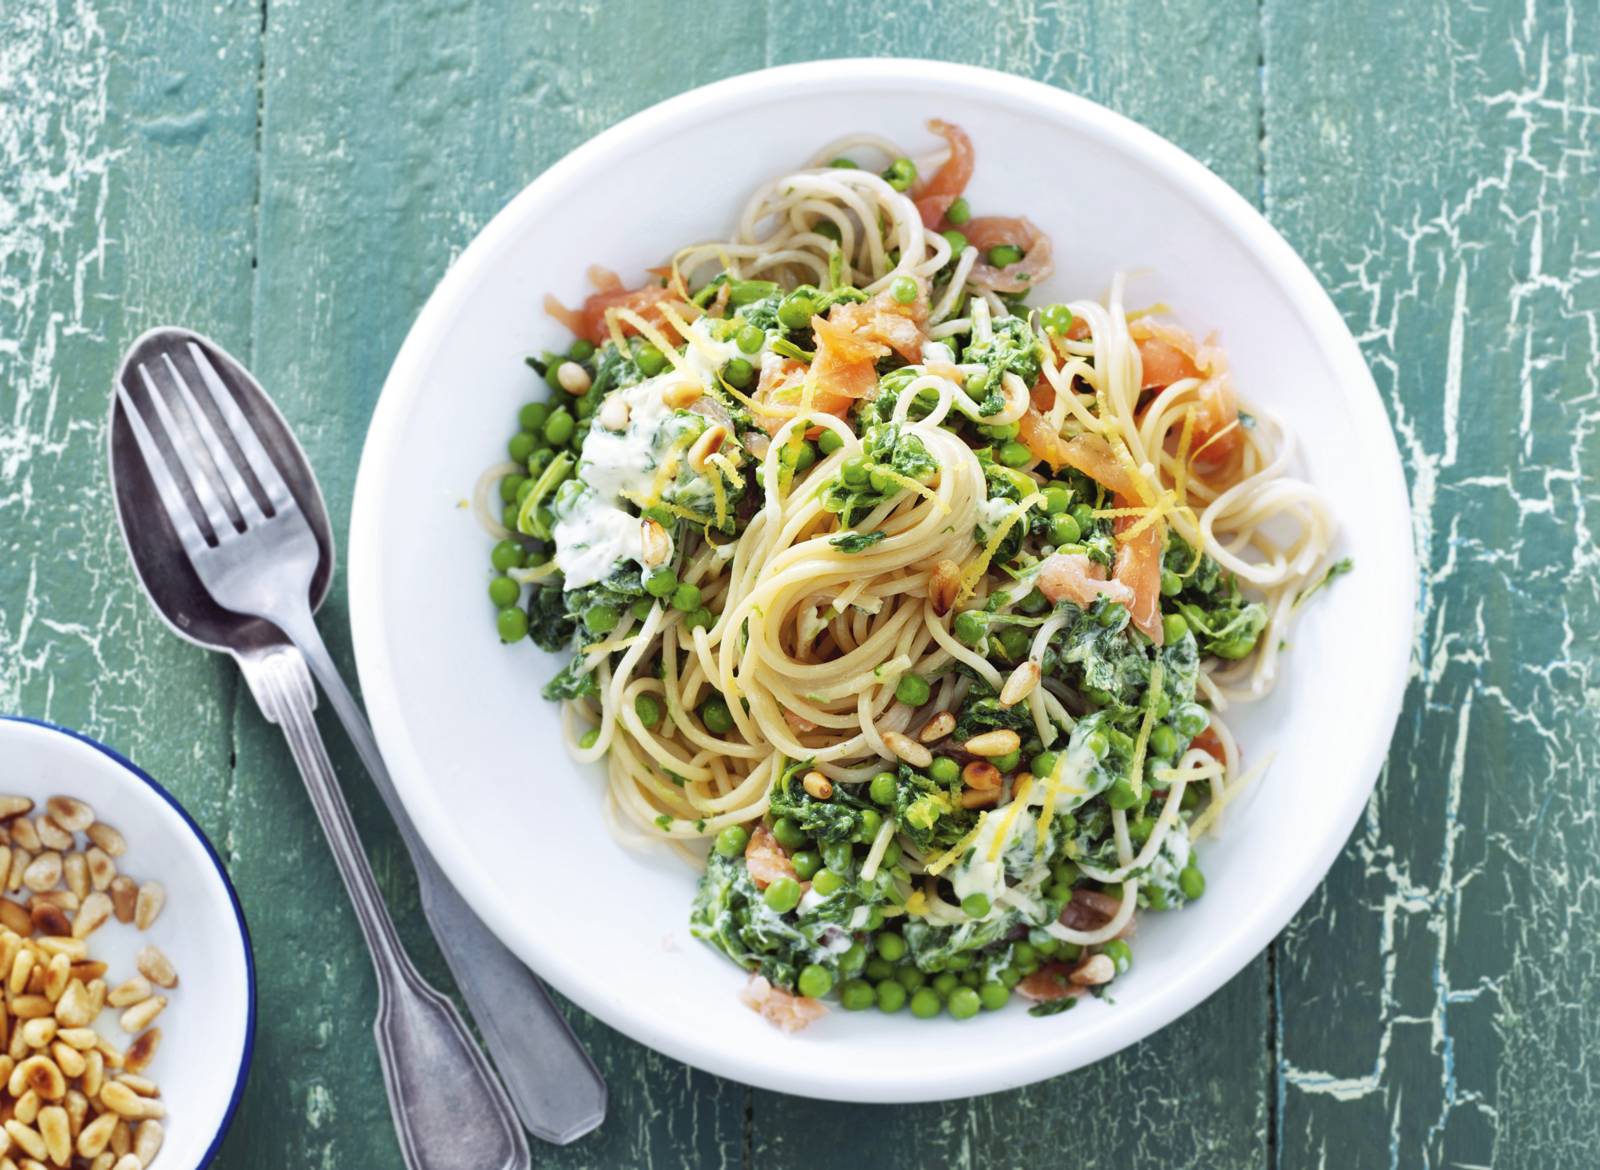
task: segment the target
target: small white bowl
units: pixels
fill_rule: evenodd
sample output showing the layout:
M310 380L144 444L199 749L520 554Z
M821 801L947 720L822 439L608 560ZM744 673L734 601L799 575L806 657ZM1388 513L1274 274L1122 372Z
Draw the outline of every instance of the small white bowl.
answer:
M1148 1035L1213 992L1268 944L1325 875L1364 806L1388 747L1409 666L1415 577L1405 480L1383 405L1350 332L1306 265L1246 201L1198 162L1155 134L1093 103L1036 83L980 69L926 61L824 61L762 71L696 90L631 117L570 154L525 189L481 233L440 282L398 355L371 424L358 478L349 543L351 622L366 702L397 788L432 851L464 897L522 958L575 1002L634 1038L715 1073L789 1093L862 1101L923 1101L1014 1087L1097 1060ZM1132 971L1117 981L1114 999L1041 1020L1015 1006L967 1022L837 1011L797 1036L780 1035L738 1001L745 974L687 932L695 875L667 852L623 848L602 823L603 769L577 769L560 749L557 709L538 695L558 664L529 645L500 646L483 593L489 543L460 502L502 448L520 403L541 392L521 356L570 342L540 308L545 293L578 303L589 264L607 265L633 280L686 242L727 237L750 191L841 135L870 130L920 152L938 145L925 124L934 115L964 126L977 147L970 203L982 213L1027 214L1055 240L1056 273L1035 300L1102 295L1116 270L1131 272L1130 304L1165 302L1200 336L1218 329L1242 393L1279 413L1299 439L1298 469L1328 496L1356 571L1317 598L1295 628L1277 689L1266 701L1229 712L1249 764L1276 755L1266 776L1226 814L1220 837L1202 842L1208 893L1180 913L1143 916Z
M243 1093L250 1065L256 1017L255 974L247 927L239 900L211 843L174 797L138 767L113 750L80 733L38 721L0 715L0 793L31 797L40 815L49 796L66 794L90 804L99 819L121 831L128 850L116 860L119 871L141 882L153 879L166 887L166 905L148 931L112 920L89 937L91 957L109 963L106 979L112 985L135 975L134 957L142 946L154 943L171 961L180 979L157 1023L163 1040L145 1075L158 1083L166 1110L164 1143L153 1165L156 1170L195 1170L214 1157ZM133 1039L119 1028L115 1009L107 1009L96 1023L100 1032L121 1049Z

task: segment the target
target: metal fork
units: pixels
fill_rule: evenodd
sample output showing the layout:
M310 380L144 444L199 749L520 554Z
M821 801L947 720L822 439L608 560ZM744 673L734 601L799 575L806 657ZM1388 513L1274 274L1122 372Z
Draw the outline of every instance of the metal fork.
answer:
M452 1004L422 979L401 946L311 718L315 695L301 655L291 649L265 658L249 678L268 718L283 726L355 909L378 976L379 1010L375 1028L388 1098L407 1165L416 1170L509 1170L530 1165L528 1151L513 1105ZM310 595L320 553L314 533L280 472L199 345L189 340L186 351L233 447L231 451L169 352L162 352L157 372L142 362L137 368L154 421L153 427L120 379L115 390L156 490L194 571L219 605L272 622L301 647L311 646L333 669L312 619ZM354 700L339 682L337 692L354 708ZM177 476L158 436L182 471ZM177 408L157 382L167 382ZM421 864L433 864L418 844Z

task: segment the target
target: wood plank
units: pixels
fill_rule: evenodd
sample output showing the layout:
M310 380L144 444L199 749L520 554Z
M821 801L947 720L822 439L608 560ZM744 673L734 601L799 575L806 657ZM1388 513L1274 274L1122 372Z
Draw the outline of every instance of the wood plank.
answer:
M1600 10L1591 4L1412 5L1400 21L1389 4L1343 4L1339 21L1294 0L1266 0L1266 187L1269 215L1316 268L1360 338L1398 430L1410 477L1423 578L1415 673L1388 769L1350 848L1282 944L1275 988L1278 1034L1276 1165L1592 1167L1600 1131L1586 1059L1600 1041L1594 916L1600 905L1591 875L1600 835L1593 813L1600 714L1583 687L1599 665L1591 514L1600 449L1594 426L1600 281L1591 258L1600 250L1594 73L1600 54Z
M687 38L627 9L557 1L536 3L384 3L355 22L337 5L272 5L267 14L259 279L255 339L256 371L297 429L320 473L338 532L345 529L358 454L383 377L415 314L452 258L505 202L550 163L615 120L691 85L759 64L761 9L725 1L705 10L706 38ZM272 1022L237 1150L240 1167L396 1165L397 1158L370 1035L376 997L367 960L322 840L273 731L250 710L241 714L237 819L242 871L256 896L257 950L281 956L264 1016ZM666 1060L575 1012L573 1022L608 1077L612 1117L602 1131L565 1150L539 1149L539 1163L551 1166L710 1166L738 1160L743 1138L745 1091ZM381 883L419 966L442 987L449 978L418 915L414 881L385 812L331 723L324 727ZM322 615L322 626L352 682L342 574Z
M817 1103L765 1092L753 1096L753 1164L766 1168L830 1165L1018 1167L1056 1164L1064 1155L1083 1167L1259 1167L1267 1160L1267 962L1260 958L1203 1005L1154 1037L1096 1066L1019 1091L962 1101L892 1109ZM1043 80L1102 102L1156 129L1189 150L1251 199L1260 194L1256 5L1241 0L1219 3L1177 1L1134 9L1109 2L1044 9L1030 3L903 5L891 14L869 5L788 11L770 40L774 63L834 55L925 56L993 67ZM979 166L992 165L979 142Z

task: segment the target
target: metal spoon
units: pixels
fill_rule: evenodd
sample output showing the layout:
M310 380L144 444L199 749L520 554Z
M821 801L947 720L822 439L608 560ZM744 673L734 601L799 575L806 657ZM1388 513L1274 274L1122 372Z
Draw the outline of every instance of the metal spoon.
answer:
M284 634L292 635L332 700L398 826L418 872L423 908L526 1126L543 1139L566 1143L596 1127L605 1115L606 1091L598 1073L537 980L472 913L432 861L393 790L364 718L327 655L309 615L326 594L333 563L333 539L319 489L301 449L267 396L245 369L212 342L186 330L160 329L137 340L123 360L112 407L109 443L118 517L136 569L159 613L181 637L234 655L269 719L282 724L302 766L317 772L321 747L293 731L316 730L297 698L314 702L314 689L299 682L307 667ZM145 394L140 422L150 439L148 420L175 425L183 447L203 461L181 466L201 488L223 486L224 469L237 475L241 440L269 464L265 478L278 482L288 509L302 515L311 537L300 551L311 559L302 620L280 617L275 623L219 606L196 571L143 456L122 395ZM260 476L251 473L250 496L267 491ZM168 388L158 405L151 374ZM505 1163L486 1158L476 1165L496 1167ZM449 1127L458 1141L462 1136L459 1124Z

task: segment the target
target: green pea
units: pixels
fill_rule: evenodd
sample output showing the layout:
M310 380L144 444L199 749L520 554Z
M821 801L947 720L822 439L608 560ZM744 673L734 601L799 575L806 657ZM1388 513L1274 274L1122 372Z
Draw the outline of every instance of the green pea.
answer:
M953 627L957 639L969 646L976 646L983 641L987 630L987 618L981 610L966 610L958 614Z
M875 940L875 944L878 955L892 963L898 962L905 957L908 949L902 935L890 932L885 932L878 935Z
M667 359L660 349L649 343L640 347L635 356L635 361L641 372L647 377L653 377L660 374L668 364Z
M870 469L867 460L861 456L855 456L845 461L841 468L841 477L846 485L859 488L868 484L870 479Z
M1092 753L1099 759L1104 759L1110 748L1110 741L1103 731L1096 730L1086 738L1085 744Z
M914 163L910 159L902 157L894 160L889 167L881 175L895 191L907 191L917 178L917 170Z
M589 360L596 353L596 346L586 338L579 338L570 346L567 355L571 360L581 363Z
M727 703L720 697L714 696L703 701L699 709L700 718L707 730L715 734L725 734L733 729L734 723Z
M505 576L496 576L489 581L488 591L491 602L499 609L515 605L520 596L521 588L515 581Z
M830 168L839 169L859 169L859 164L848 158L840 156L834 159L828 164Z
M986 258L990 265L997 268L1003 268L1021 261L1023 257L1023 252L1015 246L1010 244L1001 244L989 249Z
M1027 630L1014 626L1005 626L995 635L996 639L1007 658L1012 661L1019 661L1027 655L1030 645L1030 640Z
M785 913L794 909L800 900L802 893L798 882L786 876L780 876L771 882L764 891L763 899L767 907L778 913Z
M891 978L885 978L878 982L875 988L877 1006L881 1011L892 1014L901 1010L907 1005L908 994L903 985Z
M732 386L738 389L742 389L748 387L754 375L754 371L750 362L742 358L735 358L728 362L722 370L722 377Z
M901 304L912 304L918 297L918 288L915 280L908 276L902 275L895 278L889 286L890 295L897 302Z
M868 961L863 969L863 976L876 984L884 980L893 980L895 969L892 963L879 956L875 956Z
M979 427L979 432L989 438L1001 441L1016 439L1020 433L1020 425L1014 421L1010 423L987 425Z
M1022 977L1021 973L1013 966L1007 966L1000 971L997 978L1001 985L1009 989L1015 987Z
M1065 334L1071 327L1073 315L1067 305L1058 303L1049 306L1042 311L1041 317L1047 331L1059 336Z
M1101 953L1105 955L1112 960L1118 973L1124 973L1130 968L1132 960L1132 949L1126 941L1119 939L1113 939L1101 946Z
M869 795L874 802L888 808L894 804L897 790L897 777L892 773L885 771L874 775L869 784Z
M1188 623L1181 613L1170 613L1163 616L1163 628L1164 642L1168 644L1179 642L1189 633Z
M985 982L977 990L978 998L983 1009L990 1011L997 1011L1004 1007L1009 1000L1010 996L1009 989L1001 982Z
M558 446L567 443L572 437L576 428L575 419L563 407L555 411L546 419L543 429L543 433L547 441L553 445Z
M1180 806L1182 810L1188 811L1198 808L1202 799L1199 784L1190 784L1185 787Z
M910 1001L910 1010L914 1017L925 1019L934 1018L940 1014L943 1006L941 997L929 987L921 987L912 994Z
M909 991L915 991L926 983L927 977L925 973L915 966L909 964L899 968L896 973L896 980Z
M1165 758L1170 758L1176 755L1179 744L1179 735L1169 724L1159 724L1152 731L1148 744L1150 752L1155 756Z
M930 988L942 999L946 999L959 985L959 978L954 972L944 971L938 974L931 980Z
M1065 513L1071 504L1071 493L1069 489L1052 484L1043 491L1046 513L1053 516Z
M1071 515L1082 531L1088 531L1095 523L1094 509L1088 503L1079 503L1071 508Z
M1012 961L1020 969L1025 969L1029 966L1037 963L1038 957L1030 942L1020 941L1013 945L1012 952Z
M1193 702L1181 705L1173 715L1172 720L1175 727L1180 734L1191 739L1201 734L1209 725L1210 719L1205 707Z
M698 586L688 583L679 583L673 590L671 596L671 604L674 609L687 613L696 610L701 605L701 591Z
M523 484L528 482L528 477L517 473L503 476L499 485L499 494L503 504L517 502L519 492L522 488Z
M860 811L860 823L854 839L862 843L869 843L875 839L882 826L883 817L877 810L868 808Z
M1163 568L1161 572L1160 579L1160 593L1166 597L1174 597L1182 591L1183 581L1179 574L1172 570Z
M501 518L503 526L514 531L517 527L517 522L519 514L519 506L515 504L508 504L503 508Z
M1132 807L1140 801L1126 777L1118 777L1113 783L1109 790L1107 799L1112 808L1126 810Z
M960 777L960 765L953 758L940 756L933 759L928 769L929 775L937 782L943 785L953 784Z
M915 673L908 673L901 676L896 686L895 695L900 702L912 707L919 707L928 702L931 695L931 687L923 677Z
M1051 542L1058 546L1075 543L1081 538L1081 527L1075 518L1069 514L1061 514L1053 517L1050 522L1050 534Z
M840 1006L846 1011L861 1011L873 1006L876 1002L876 992L870 983L860 979L850 979L841 985L839 993Z
M533 434L524 431L520 431L511 437L507 445L508 454L512 461L519 463L525 463L532 454L536 446L536 440Z
M749 837L748 831L744 827L737 825L731 825L722 829L715 838L715 849L722 857L731 859L744 853Z
M963 986L956 989L950 994L947 1004L950 1015L956 1019L968 1019L979 1014L981 1002L978 992L971 987Z
M1000 448L996 458L1002 465L1014 468L1024 467L1033 461L1034 456L1027 446L1015 440L1005 442Z
M709 629L715 624L716 616L711 610L702 606L686 617L685 622L688 629L704 628Z
M1115 627L1122 623L1127 612L1126 607L1120 602L1112 602L1107 604L1099 611L1098 618L1099 624L1107 628Z
M900 862L902 855L902 849L897 838L891 837L887 843L880 861L881 869L892 869Z
M1205 879L1203 873L1192 863L1179 872L1178 885L1185 899L1192 901L1201 897L1205 890Z
M1148 839L1154 827L1154 822L1150 817L1141 816L1127 823L1130 839L1134 844L1142 846Z
M817 871L812 878L813 888L821 897L827 897L841 889L846 883L846 879L832 869L825 868Z
M950 246L952 260L957 259L968 245L967 237L958 230L950 229L941 233Z
M491 562L496 570L503 573L510 569L520 567L524 564L525 552L522 545L510 539L498 542L491 551Z
M677 576L670 568L662 567L653 570L644 578L644 590L651 596L657 598L665 598L673 594L678 586Z
M523 405L518 412L518 422L520 430L534 434L540 430L550 409L547 403L541 402L530 402Z
M802 473L814 465L818 457L817 446L809 441L803 441L794 449L793 466L795 473Z
M1021 757L1020 749L1013 750L991 758L991 763L1003 774L1009 774L1014 772L1020 763Z
M636 599L630 606L630 612L635 619L642 622L647 619L654 608L654 603L649 597Z
M820 846L825 865L836 873L842 875L848 875L852 869L854 855L851 841L827 841Z
M523 610L513 607L499 609L496 618L497 630L502 643L516 643L528 634L528 616Z
M976 969L969 969L961 973L960 978L962 985L969 988L976 989L981 985L983 981L981 972Z
M945 217L948 222L957 226L967 223L971 217L971 208L965 197L957 197L946 210Z
M790 859L798 878L803 881L809 881L821 867L821 857L813 850L799 850L792 854Z
M614 607L607 605L593 605L584 611L582 621L591 634L605 634L615 629L620 621L620 614Z
M991 909L990 899L984 894L980 892L967 895L961 902L962 911L971 918L980 919L986 917Z
M840 957L838 961L841 972L849 974L856 974L863 969L867 961L867 950L861 942L854 942Z
M881 494L888 494L895 485L895 481L884 471L874 469L869 471L869 485L874 492Z
M660 722L663 713L661 703L651 694L645 693L637 696L634 705L635 712L641 724L647 728L653 728Z
M593 747L598 741L600 733L600 728L591 728L580 737L578 742L580 747L586 750Z
M832 455L843 447L844 439L836 430L824 428L817 440L817 446L823 455Z
M802 996L817 998L824 996L832 989L834 981L833 975L825 968L816 964L809 964L800 971L797 981L797 989Z
M801 330L808 327L812 318L817 312L815 301L808 295L801 293L794 293L785 298L780 304L777 312L779 323L788 330Z
M1059 753L1052 751L1045 751L1033 756L1030 761L1030 769L1036 777L1048 777L1054 774L1059 761Z
M1062 859L1053 865L1051 871L1052 880L1070 887L1075 884L1081 874L1079 868L1072 860Z
M772 835L784 849L792 852L799 849L806 842L806 836L793 819L786 817L779 817L772 826Z
M739 350L747 354L756 354L765 346L766 334L763 330L753 325L744 325L736 335L736 344Z
M962 953L958 953L950 956L946 962L946 969L953 972L965 971L972 966L972 955Z

